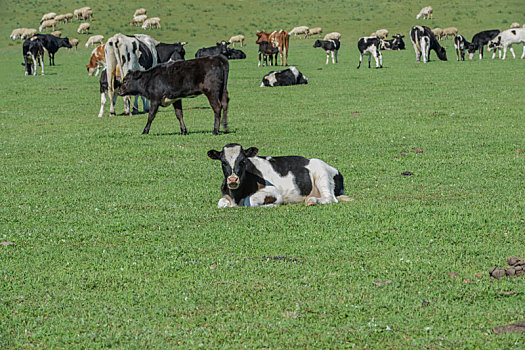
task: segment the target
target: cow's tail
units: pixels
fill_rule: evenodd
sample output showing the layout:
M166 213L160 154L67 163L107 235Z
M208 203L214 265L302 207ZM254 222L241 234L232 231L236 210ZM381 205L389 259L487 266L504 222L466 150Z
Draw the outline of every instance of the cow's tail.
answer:
M226 93L227 96L227 86L229 71L229 64L228 59L225 59L224 65L223 76L223 87L221 92L220 93L219 100L222 101L223 97Z
M350 197L349 197L346 195L341 195L336 197L338 201L343 202L347 202L354 201L354 199Z
M422 52L420 43L421 37L418 28L414 27L413 29L414 31L414 36L413 43L419 52Z

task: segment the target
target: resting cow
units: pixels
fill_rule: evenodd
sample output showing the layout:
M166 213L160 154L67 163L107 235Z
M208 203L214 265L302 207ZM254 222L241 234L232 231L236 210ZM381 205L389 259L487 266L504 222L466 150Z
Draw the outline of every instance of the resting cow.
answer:
M223 110L223 125L224 131L228 131L227 122L228 96L227 85L229 66L227 58L220 55L184 61L163 63L147 71L133 71L124 77L118 94L122 96L133 95L140 95L150 99L151 105L147 123L142 134L148 134L153 120L160 106L174 105L175 113L180 123L182 135L187 134L187 130L183 121L182 104L181 99L205 94L214 112L215 117L213 134L218 135L221 117L221 110Z
M404 36L405 35L397 34L392 38L394 39L386 40L382 40L381 43L381 50L404 50L405 48L405 44L403 40Z
M218 201L218 207L252 206L254 207L304 202L308 205L336 203L340 201L348 201L352 200L345 195L343 177L338 170L319 159L309 159L299 156L264 157L256 156L259 150L254 147L244 150L240 144L226 144L221 151L211 150L206 153L212 160L221 160L224 178L221 188L223 197Z
M234 49L228 49L227 56L228 59L246 59L246 55L242 50Z
M206 48L202 48L197 51L195 55L195 58L205 57L210 56L215 56L221 54L225 56L227 55L229 42L223 41L216 43L216 46Z
M281 71L273 71L265 75L262 80L260 87L265 87L286 86L302 84L308 84L308 78L306 77L299 71L294 66L290 66L288 69Z

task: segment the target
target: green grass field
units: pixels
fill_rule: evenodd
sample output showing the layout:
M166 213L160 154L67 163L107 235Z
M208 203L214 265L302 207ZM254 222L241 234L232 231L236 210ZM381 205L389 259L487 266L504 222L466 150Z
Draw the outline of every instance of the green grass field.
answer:
M0 349L45 348L347 348L400 349L473 348L524 349L524 334L493 335L493 328L525 320L525 276L492 281L487 273L492 266L505 266L507 256L525 257L525 114L523 105L525 61L517 59L456 62L452 40L445 40L449 61L417 63L409 39L406 52L384 52L384 69L355 69L358 63L357 38L383 27L407 35L419 9L427 3L382 1L287 2L285 11L278 1L265 1L266 10L258 10L262 2L235 1L129 2L96 2L67 1L59 2L3 2L1 11L0 70L3 81L0 115ZM241 32L247 37L247 61L230 61L230 133L212 136L213 114L205 97L182 101L189 135L182 137L172 107L161 109L148 135L141 135L147 115L109 117L97 118L100 100L98 78L88 77L85 69L91 50L83 47L87 37L75 34L78 22L58 27L65 35L82 39L78 51L59 50L55 67L46 66L46 76L26 77L22 66L21 43L8 40L15 27L37 27L43 12L68 13L86 4L94 7L93 35L142 32L127 25L135 8L143 6L163 19L164 29L148 33L165 42L188 40L187 58L192 58L197 49ZM323 206L287 205L281 207L216 209L223 175L219 163L208 159L206 152L232 142L260 148L260 155L299 155L319 158L339 169L345 178L346 193L356 201ZM255 30L290 29L296 25L320 26L343 34L339 65L324 65L326 55L309 40L291 39L289 61L309 78L309 85L280 88L259 88L262 76L274 67L257 68ZM435 20L423 22L432 27L456 26L470 39L475 32L525 22L525 5L521 0L505 1L501 7L484 1L444 2L433 5ZM124 111L119 98L116 112Z

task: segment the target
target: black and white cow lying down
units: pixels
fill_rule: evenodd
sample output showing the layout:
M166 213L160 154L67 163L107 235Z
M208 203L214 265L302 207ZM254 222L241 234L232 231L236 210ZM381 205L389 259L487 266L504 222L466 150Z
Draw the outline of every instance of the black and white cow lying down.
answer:
M290 66L288 69L280 71L273 71L265 75L262 80L260 87L265 87L286 86L302 84L308 84L308 78L305 76L293 66Z
M357 69L359 69L362 61L363 55L368 55L368 66L370 69L370 63L372 55L375 60L376 64L376 68L382 68L382 55L380 49L381 43L381 39L375 36L371 37L363 37L358 40L358 47L360 54L360 59L358 64Z
M315 48L320 47L327 53L326 64L328 64L330 55L332 56L332 62L333 64L337 63L337 59L338 51L340 47L340 41L337 39L334 39L330 40L316 40L313 46ZM335 55L335 62L334 59L334 53Z
M319 159L309 159L299 156L264 157L256 156L259 150L254 147L244 150L240 144L226 144L221 151L211 150L206 153L212 160L221 160L224 178L221 188L223 197L218 201L218 207L252 206L253 207L305 202L307 205L337 203L339 201L349 201L353 200L345 195L343 181L343 177L338 170Z

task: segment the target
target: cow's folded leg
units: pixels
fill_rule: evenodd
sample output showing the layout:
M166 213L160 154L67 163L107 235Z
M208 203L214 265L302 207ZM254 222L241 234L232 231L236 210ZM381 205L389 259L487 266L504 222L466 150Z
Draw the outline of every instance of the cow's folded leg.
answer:
M225 195L219 200L218 204L218 208L231 207L237 206L236 205L234 201L230 196L226 195Z
M248 197L245 201L245 205L248 206L258 207L259 206L273 206L278 205L283 203L283 199L282 196L277 189L273 186L266 186L252 195Z

